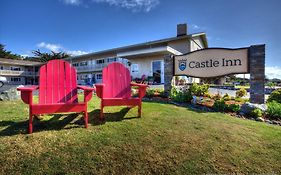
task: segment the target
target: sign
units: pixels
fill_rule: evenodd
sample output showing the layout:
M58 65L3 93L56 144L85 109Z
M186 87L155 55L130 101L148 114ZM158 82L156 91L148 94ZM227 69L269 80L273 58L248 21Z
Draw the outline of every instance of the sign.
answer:
M248 48L235 49L217 48L209 48L195 51L184 55L174 56L174 75L185 75L193 77L204 78L214 77L226 75L230 74L243 73L249 73L248 54Z

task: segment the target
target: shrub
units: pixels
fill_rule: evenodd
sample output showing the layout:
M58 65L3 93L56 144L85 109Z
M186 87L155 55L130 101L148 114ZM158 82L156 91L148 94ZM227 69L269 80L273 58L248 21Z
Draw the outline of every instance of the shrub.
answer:
M240 105L238 104L229 104L231 105L227 105L227 111L232 112L238 112L240 109Z
M247 91L243 88L242 88L236 91L236 97L241 97L239 98L246 96L247 95Z
M207 94L209 89L209 85L205 84L206 85L199 85L195 83L193 83L189 89L191 94L197 96L203 96Z
M174 87L173 86L170 93L170 97L173 101L180 102L190 102L192 98L192 96L189 90L182 90L184 89L178 90Z
M226 93L222 98L223 98L223 100L227 101L231 100L231 99L230 95Z
M222 96L218 93L214 95L213 98L215 100L221 100Z
M268 102L277 101L275 102L281 103L281 89L276 89L278 90L274 90L270 95L268 99Z
M235 99L233 99L237 102L241 102L244 103L246 101L240 97L235 97Z
M205 96L205 97L212 98L212 95L210 93L206 93Z
M215 111L219 111L224 112L226 110L227 106L228 105L226 105L224 100L216 100L214 103L213 107Z
M252 110L250 114L250 116L255 117L253 118L258 118L263 116L263 113L261 109L255 108L257 109Z
M155 90L153 89L147 89L146 92L146 97L151 98L154 96Z
M268 108L266 112L271 118L281 119L281 103L275 102L277 101L274 101L270 102L267 104Z

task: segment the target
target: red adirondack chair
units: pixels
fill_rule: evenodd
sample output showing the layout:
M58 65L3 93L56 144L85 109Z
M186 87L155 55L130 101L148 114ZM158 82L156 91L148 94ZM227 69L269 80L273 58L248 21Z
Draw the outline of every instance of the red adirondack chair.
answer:
M67 62L63 60L52 60L45 65L40 68L39 77L39 86L20 87L18 90L21 91L21 99L27 104L29 104L29 126L28 133L32 133L33 127L33 115L56 113L67 112L84 112L85 127L88 128L88 122L87 103L92 97L92 91L95 89L93 88L81 86L77 86L77 77L75 68L73 67ZM39 89L39 103L33 103L32 98L32 91ZM84 90L84 102L78 102L77 93L77 89L81 89Z
M135 84L131 83L131 78L129 70L122 64L120 63L115 62L110 64L102 70L102 84L96 84L96 92L98 97L101 98L101 104L100 119L104 119L104 117L103 110L105 106L127 106L131 107L138 106L138 116L141 117L142 105L142 98L145 96L147 85L143 84ZM138 86L139 88L139 96L135 98L134 99L131 95L131 86Z

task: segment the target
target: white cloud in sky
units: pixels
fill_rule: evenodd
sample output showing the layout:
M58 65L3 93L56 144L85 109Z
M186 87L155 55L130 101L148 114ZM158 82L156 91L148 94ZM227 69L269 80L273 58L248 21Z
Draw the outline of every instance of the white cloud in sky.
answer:
M281 67L276 66L273 66L269 67L265 67L265 73L268 78L273 79L271 78L276 78L281 79Z
M53 44L42 42L36 45L38 46L36 47L43 48L56 52L59 52L60 49L61 51L62 47L61 46L57 44Z
M40 43L38 43L37 46L38 48L42 48L55 52L60 52L62 51L67 53L73 56L81 55L86 54L89 52L78 50L70 50L66 49L60 45L59 44L55 44L42 42Z
M65 4L70 5L78 5L82 4L82 0L62 0Z
M89 52L78 50L67 50L66 53L67 53L74 56L86 54L90 53Z
M148 12L160 3L160 0L91 0L92 3L105 3L111 6L114 6L124 8L132 11L135 12L143 11ZM88 7L89 3L86 3L90 1L76 0L61 0L59 1L63 1L64 4L69 5L77 5L75 6L82 5L82 4L86 7Z
M201 28L200 26L199 28L199 26L195 24L191 24L191 28L195 30L197 30Z
M265 74L267 78L271 79L276 78L281 79L281 67L275 66L267 67L266 65L265 70ZM244 74L238 74L235 76L242 78L244 78ZM245 78L249 79L250 78L250 74L245 74Z
M112 6L116 6L128 9L134 11L132 12L142 11L149 12L149 11L160 3L159 0L92 0L93 2L100 3L106 3Z

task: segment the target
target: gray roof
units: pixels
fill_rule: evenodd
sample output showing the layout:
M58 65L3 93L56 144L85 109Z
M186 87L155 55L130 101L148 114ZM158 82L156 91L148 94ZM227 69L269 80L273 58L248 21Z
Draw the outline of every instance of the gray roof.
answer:
M44 64L45 63L39 62L30 61L15 59L10 59L0 58L0 64L6 64L13 65L28 66L40 66Z
M197 36L201 37L202 40L205 48L209 47L208 46L206 35L204 32L200 32L202 33L197 33L186 35L175 37L168 38L164 39L146 42L138 44L131 45L122 47L114 48L106 50L100 51L82 55L69 57L64 60L68 60L77 58L81 58L85 57L101 55L111 53L115 54L119 52L123 52L132 50L145 48L149 46L150 48L159 46L163 46L167 44L168 42L180 40L188 38L199 37Z

